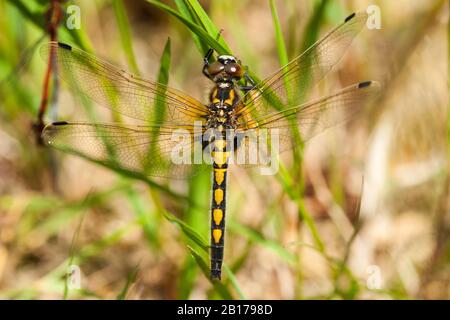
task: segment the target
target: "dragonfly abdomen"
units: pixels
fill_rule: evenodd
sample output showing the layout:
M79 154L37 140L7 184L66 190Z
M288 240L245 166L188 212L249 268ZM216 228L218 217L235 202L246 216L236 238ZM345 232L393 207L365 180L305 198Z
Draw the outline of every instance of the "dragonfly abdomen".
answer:
M211 279L221 279L221 268L223 260L225 224L226 198L226 182L228 166L229 151L227 151L227 142L224 136L214 141L214 148L212 152L213 166L213 180L211 212Z

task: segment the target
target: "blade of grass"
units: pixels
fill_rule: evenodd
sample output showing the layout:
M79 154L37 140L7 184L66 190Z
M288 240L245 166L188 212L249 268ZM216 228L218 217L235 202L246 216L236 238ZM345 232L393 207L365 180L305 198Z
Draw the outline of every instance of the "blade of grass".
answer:
M45 15L41 12L34 12L27 6L22 2L24 1L11 0L7 0L8 3L16 8L27 20L31 22L37 27L41 29L42 29L42 31L46 32L45 28L44 17Z
M77 254L73 256L72 260L72 264L75 264L79 266L86 262L89 258L98 256L102 251L120 241L132 228L136 226L136 222L134 221L116 229L102 238L83 247ZM64 276L66 272L69 259L68 258L50 272L44 276L42 280L46 282L55 282L61 283L61 280L64 280Z
M192 12L194 12L197 19L208 33L212 37L216 38L219 32L219 28L214 25L214 24L207 13L205 12L203 8L197 0L185 0ZM220 37L218 41L227 51L231 52L230 48L228 46L222 37Z
M229 268L234 273L238 272L243 266L250 253L250 250L253 244L252 240L251 239L247 239L247 242L244 249L239 257L233 261Z
M258 231L251 228L238 223L230 219L228 223L229 230L240 234L250 239L255 243L259 244L265 247L269 248L279 255L283 259L291 264L295 264L297 258L293 254L283 247L275 240L267 239Z
M142 226L143 231L150 247L154 249L159 248L160 244L158 233L158 229L155 215L153 211L149 212L148 208L144 206L143 200L131 185L130 187L125 189L124 192L126 196L132 207L135 214L138 219L138 223Z
M102 205L109 201L108 199L128 186L123 184L114 186L110 189L96 193L91 193L89 197L81 201L65 202L60 199L52 197L35 197L30 200L25 209L25 216L21 221L18 227L18 238L32 238L34 232L38 233L42 232L48 235L53 235L66 225L72 218L86 210L93 207ZM52 216L47 216L42 220L42 215L48 212L52 212Z
M168 38L164 47L163 52L160 59L160 66L157 78L157 82L163 86L167 86L169 81L169 73L171 57L171 43L170 38ZM165 95L161 94L162 98L155 101L155 112L152 119L149 120L159 123L164 121L167 110L166 106L166 102ZM156 139L159 135L159 131L155 131L153 138ZM160 87L162 88L157 89L162 92L165 92L165 87Z
M122 46L126 56L129 65L132 70L136 75L140 75L139 69L137 65L131 40L132 38L129 22L127 17L125 8L123 4L122 0L113 0L112 3L115 14L120 37Z
M181 230L184 234L190 240L199 246L205 253L209 253L209 247L206 240L200 235L199 236L198 232L178 218L164 210L163 214L166 219L170 222L176 224Z
M132 179L139 180L145 183L150 187L159 190L176 199L181 200L188 200L187 197L177 193L171 190L167 187L161 184L156 182L144 174L139 172L131 171L121 167L119 167L114 163L107 161L102 161L94 159L83 154L79 152L64 150L62 147L61 150L72 154L85 159L89 161L107 168L115 172L124 176Z
M237 280L234 274L229 267L225 264L224 263L223 268L227 275L230 282L238 295L239 299L244 300L246 300L247 299L239 285Z
M81 232L81 228L85 217L86 215L86 210L82 215L79 222L72 239L70 250L68 263L68 267L70 267L73 263L73 262L75 255L75 250L78 239ZM69 291L69 287L68 282L70 281L70 277L66 277L64 282L64 286L63 299L66 300L68 299ZM89 197L91 192L90 191L85 199L85 203Z
M149 120L151 122L159 123L163 123L166 117L167 110L166 105L166 100L165 93L169 79L169 72L171 56L171 49L170 37L167 40L160 59L160 66L158 76L158 86L157 91L161 93L160 98L155 100L154 107L154 111ZM147 158L151 159L153 154L158 154L159 150L158 143L158 139L160 135L158 127L151 135L151 141L150 145L148 149ZM154 168L150 166L146 166L146 170L150 175Z
M185 0L175 0L175 3L182 16L194 23L196 23L193 14L190 9L190 8ZM199 37L191 30L190 31L191 35L194 42L199 51L203 53L206 53L209 48L208 47L205 43L201 41Z
M288 63L288 57L280 22L279 20L277 11L274 0L269 0L273 21L275 34L276 44L280 66L281 67L285 67ZM287 97L292 97L292 90L289 90L290 87L287 79L284 79L284 88L286 91Z
M184 220L190 226L200 234L208 234L208 226L207 219L205 219L206 208L208 208L209 198L204 196L210 193L210 172L206 171L192 177L189 182L189 200L200 205L198 207L188 206ZM180 299L187 299L193 287L197 274L198 274L196 264L190 255L187 255L185 263L183 265L179 279L179 287ZM189 239L185 239L186 243L195 250L200 250L194 242Z
M230 47L224 42L225 46L221 45L215 38L216 37L211 36L198 25L190 21L179 13L170 7L156 0L145 0L149 3L152 4L175 17L188 28L210 47L214 49L219 54L228 54L232 55L232 51L226 48ZM257 83L261 81L259 77L253 72L249 69L247 72L252 79ZM204 53L200 47L199 49L202 55L206 54ZM224 41L222 37L220 41Z
M189 192L188 196L191 202L199 205L197 206L190 206L187 208L185 220L191 226L196 230L199 230L200 234L206 234L208 231L208 226L207 219L205 219L205 214L209 206L209 197L205 197L205 195L209 194L211 186L210 183L210 177L211 175L209 171L204 171L191 178L189 182ZM195 245L193 249L197 249Z
M214 37L210 35L200 26L194 23L170 7L158 1L154 0L145 0L149 3L168 13L176 18L193 32L203 41L210 47L215 49L219 54L231 54L230 50L225 47L218 42Z
M302 199L301 194L296 192L293 186L294 181L292 180L285 167L280 163L279 172L281 173L277 175L277 179L281 184L283 188L290 198L297 204L299 216L300 216L302 220L306 222L307 226L311 233L313 237L315 244L320 251L320 252L325 253L325 248L314 222L314 220L311 216L307 211L305 207Z
M158 75L158 83L162 84L167 85L169 81L169 72L171 57L171 42L169 37L167 40L161 56L160 63L160 67Z
M276 7L275 2L274 0L269 0L272 15L274 27L275 34L276 44L278 55L280 66L284 66L288 64L288 57L284 40L278 15Z
M191 255L187 255L181 269L179 273L179 279L177 282L177 299L182 300L188 300L193 288L198 273L197 270L197 264L195 260Z
M116 243L122 239L132 228L136 226L136 222L134 221L124 225L123 227L118 228L103 238L97 241L92 244L86 246L81 250L79 254L80 262L82 262L89 258L97 255L105 249Z
M205 276L211 283L212 284L215 291L222 299L230 300L234 299L231 293L225 285L219 281L215 281L211 280L209 275L210 271L208 266L206 262L193 248L189 247L188 247L192 256L193 256L197 264L200 268Z
M314 43L318 40L321 23L323 21L323 17L325 13L327 6L329 2L328 0L323 0L318 2L317 1L315 7L314 12L307 25L303 34L303 38L302 42L300 46L300 52L304 52L306 50Z
M43 33L47 33L47 27L45 24L45 14L46 8L40 10L44 11L34 11L24 4L28 2L13 0L7 0L8 3L13 6L30 22L34 24L34 26L42 30ZM70 30L67 28L60 28L61 34L61 40L66 39L64 42L70 42L74 43L79 47L86 51L92 51L92 46L90 43L89 39L84 32L80 30L84 28ZM67 41L67 39L71 39L73 41Z
M125 300L126 298L126 296L131 286L131 285L135 283L138 275L139 269L139 264L135 266L133 271L132 272L128 274L127 280L123 288L117 297L117 300Z

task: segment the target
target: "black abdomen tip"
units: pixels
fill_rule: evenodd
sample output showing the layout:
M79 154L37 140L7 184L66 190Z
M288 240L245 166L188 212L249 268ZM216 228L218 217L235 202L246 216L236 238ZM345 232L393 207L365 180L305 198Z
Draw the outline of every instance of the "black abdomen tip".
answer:
M356 14L357 13L353 13L347 17L344 22L347 22L353 18Z
M58 42L58 46L64 49L71 50L72 50L72 47L69 45L64 43Z
M65 121L59 121L57 122L53 122L52 125L57 126L63 125L67 125L69 123Z
M221 271L219 270L211 270L210 277L213 280L221 280Z
M364 81L366 82L361 82L358 84L358 88L362 88L367 87L371 85L372 81Z

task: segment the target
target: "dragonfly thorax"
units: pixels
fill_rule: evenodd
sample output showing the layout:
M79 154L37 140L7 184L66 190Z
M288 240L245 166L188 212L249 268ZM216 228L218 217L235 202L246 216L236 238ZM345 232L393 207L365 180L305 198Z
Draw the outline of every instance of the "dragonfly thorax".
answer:
M239 99L239 96L234 88L233 83L229 83L221 82L216 85L211 91L210 96L210 104L208 107L211 113L220 116L225 116L229 113L232 112Z
M222 86L218 85L212 89L210 95L210 103L208 107L210 113L208 117L208 127L212 128L216 128L219 126L224 126L225 128L229 128L233 126L233 114L234 108L239 98L239 97L232 85L228 86Z

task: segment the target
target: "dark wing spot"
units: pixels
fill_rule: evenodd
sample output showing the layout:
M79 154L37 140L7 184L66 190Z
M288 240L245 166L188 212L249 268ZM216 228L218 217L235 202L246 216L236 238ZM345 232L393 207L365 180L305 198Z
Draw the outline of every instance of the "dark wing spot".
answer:
M371 85L372 81L364 81L366 82L361 82L358 84L358 88L363 88L367 87Z
M353 13L350 15L346 18L345 17L345 21L343 22L347 22L353 18L356 14L357 13Z
M69 45L64 43L58 42L58 46L64 49L71 50L72 50L72 47Z
M60 121L56 122L53 122L52 125L57 126L64 125L68 125L68 122L64 121Z

